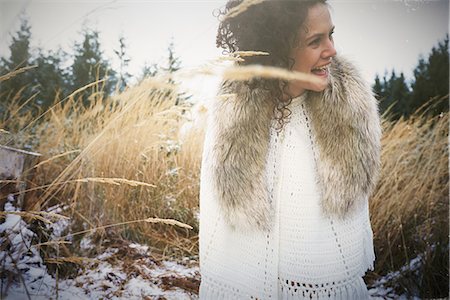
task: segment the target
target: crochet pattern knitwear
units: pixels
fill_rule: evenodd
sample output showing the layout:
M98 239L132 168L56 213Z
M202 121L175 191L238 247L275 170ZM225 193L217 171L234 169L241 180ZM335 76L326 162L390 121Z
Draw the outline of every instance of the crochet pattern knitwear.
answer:
M215 124L208 124L205 140L201 174L200 201L200 269L202 277L199 299L369 299L367 288L362 278L368 269L373 269L374 251L367 199L353 212L344 219L335 219L323 215L320 205L320 192L317 182L316 160L318 155L304 103L306 97L305 93L288 105L292 115L280 134L276 132L274 120L270 133L269 153L267 157L266 176L269 198L275 216L273 226L267 231L257 230L244 232L230 227L225 221L216 198L211 177L211 139Z

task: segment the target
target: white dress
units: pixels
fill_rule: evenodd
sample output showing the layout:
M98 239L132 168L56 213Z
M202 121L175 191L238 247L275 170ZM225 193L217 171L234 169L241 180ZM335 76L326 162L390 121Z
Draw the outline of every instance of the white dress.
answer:
M268 231L242 232L230 229L224 221L214 194L209 166L211 130L207 130L202 165L200 195L200 268L202 279L200 289L200 299L369 299L367 288L362 278L368 268L372 269L374 259L372 231L370 223L367 200L355 213L342 220L325 217L322 213L319 204L319 191L316 181L315 159L318 151L311 134L304 104L305 95L292 100L289 108L292 112L290 120L281 134L277 134L272 125L266 173L272 207L276 210L274 226Z

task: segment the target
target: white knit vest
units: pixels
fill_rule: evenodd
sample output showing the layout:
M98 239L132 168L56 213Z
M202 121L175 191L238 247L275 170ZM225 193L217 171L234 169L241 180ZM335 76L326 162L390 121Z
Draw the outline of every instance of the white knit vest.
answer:
M267 162L266 175L271 204L275 212L274 226L268 231L241 232L230 228L224 221L213 188L210 159L211 141L214 124L209 124L206 134L201 173L200 202L200 269L202 277L200 289L200 299L365 299L369 297L365 284L362 278L368 268L372 269L374 258L372 232L369 217L367 198L354 214L348 216L345 220L331 219L323 215L319 206L320 195L316 180L315 162L318 150L315 146L304 104L305 96L300 96L292 101L289 107L292 113L289 122L279 135L272 126Z

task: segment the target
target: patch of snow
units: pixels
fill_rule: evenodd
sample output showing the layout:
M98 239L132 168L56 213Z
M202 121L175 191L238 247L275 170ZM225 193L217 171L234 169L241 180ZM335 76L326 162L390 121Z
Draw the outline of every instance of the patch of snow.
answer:
M23 266L28 268L24 277L25 286L20 282L14 282L5 295L5 290L1 295L7 297L4 299L27 299L27 291L32 299L48 299L54 297L58 294L58 299L98 299L102 298L113 299L141 299L145 297L149 297L156 300L159 297L170 300L181 299L198 299L197 295L190 293L178 288L165 290L160 286L162 282L160 278L151 276L151 268L156 265L148 263L146 268L141 268L144 272L147 278L137 275L128 274L123 271L124 266L120 263L114 266L104 260L97 264L95 263L88 264L84 270L81 270L77 277L73 279L67 279L56 281L53 277L49 275L46 269L42 264L35 267L25 264ZM184 276L181 274L194 274L193 270L185 271L182 266L175 263L164 263L158 273L163 274L171 273L177 276ZM96 259L108 256L117 252L116 249L109 249L105 252L109 255L100 255ZM133 244L132 248L143 251L147 247L137 244ZM162 270L167 267L171 270Z
M22 219L21 216L14 214L7 214L5 218L5 222L1 224L0 225L0 232L14 233L18 233L20 230L20 223ZM11 210L6 210L6 204L5 206L5 211L8 212L15 212Z
M138 276L138 277L130 279L126 285L125 286L125 292L123 296L127 298L138 297L141 299L147 296L154 297L159 296L163 296L165 292L156 286L152 285L149 284L148 280L144 280L141 276Z
M67 229L70 224L70 220L66 219L60 219L50 224L48 224L48 227L52 229L52 232L50 238L51 240L55 240L63 236L63 234ZM69 236L68 239L71 240L71 236Z
M15 198L14 198L13 194L8 194L7 197L7 201L13 203L11 202L15 202ZM6 207L5 210L6 212Z
M172 206L176 201L176 200L175 196L174 196L170 194L169 195L165 195L164 198L169 208L172 208Z
M197 268L187 268L184 266L176 262L170 261L164 261L163 264L164 268L166 272L170 272L174 274L179 275L183 277L190 277L196 275L194 274L200 270Z
M144 255L148 253L149 247L145 245L141 245L136 243L132 243L127 246L129 247L136 250L139 254Z
M81 250L86 251L93 249L95 246L92 242L91 237L89 236L84 236L80 242L80 248Z
M369 294L371 298L372 299L376 300L387 299L397 299L400 297L399 296L395 294L394 290L391 288L387 288L382 285L376 285L378 286L369 289Z
M418 255L407 264L400 268L400 270L388 273L388 274L380 278L372 284L372 288L369 289L369 293L373 298L371 299L397 299L404 300L409 299L416 300L421 299L416 296L412 295L397 295L392 287L388 286L390 282L391 283L397 281L401 277L408 273L410 274L419 272L423 262L423 255ZM417 273L416 276L420 276Z
M138 253L142 257L135 260L132 266L117 259L109 259L120 253L118 248L108 248L90 262L83 265L75 278L62 279L56 280L48 271L37 248L32 245L32 240L35 235L29 228L28 224L18 215L8 214L5 218L5 222L0 225L0 244L10 243L10 248L0 252L0 262L2 266L2 272L9 272L2 279L0 298L5 299L49 299L53 298L64 299L142 299L146 297L153 299L163 298L168 300L199 299L196 294L177 287L166 286L168 276L170 285L172 279L186 279L199 282L200 278L199 268L195 260L191 258L186 258L180 263L173 261L164 261L157 264L149 255L149 247L136 243L129 244L126 252L134 254ZM408 297L395 295L394 290L386 286L389 281L399 276L407 270L419 270L422 262L422 257L417 257L399 271L393 272L378 280L369 291L373 299L408 299ZM52 225L54 238L59 236L71 224L57 221ZM80 246L82 250L88 250L95 246L90 237L86 236L82 239ZM14 197L9 197L5 205L5 210L13 212L19 210L14 206L15 201ZM8 274L12 274L13 281L6 291ZM53 207L54 211L58 211L59 207ZM113 265L110 261L117 261Z
M166 140L166 146L165 148L167 153L171 153L176 152L180 150L180 146L179 141L171 140Z
M179 172L179 170L182 168L178 167L175 167L167 171L165 175L170 176L177 176Z
M65 218L61 218L56 221L49 224L46 224L47 229L51 232L49 240L56 240L63 236L69 227L70 223L70 220ZM59 204L51 207L46 210L47 212L51 213L60 214L69 208L69 206L67 205L63 206ZM72 241L72 237L70 234L66 239L70 241Z
M53 206L46 209L47 213L48 212L59 214L60 214L65 211L71 206L67 205L64 205L64 206L60 204L57 204Z
M164 299L171 300L184 300L197 299L198 297L188 294L184 291L180 289L169 290L165 291L156 285L149 285L149 281L144 279L140 276L132 279L125 285L125 293L121 296L125 299L141 299L145 297L149 297L153 299L160 297L164 297Z
M109 263L105 262L101 262L93 269L89 268L84 272L80 274L73 280L66 280L71 286L73 290L74 285L78 287L87 295L91 294L89 298L94 298L101 297L111 298L120 288L122 284L126 278L126 274L118 268L113 266Z
M115 248L110 248L106 250L105 251L105 252L97 257L98 260L105 260L111 257L119 251L119 249Z

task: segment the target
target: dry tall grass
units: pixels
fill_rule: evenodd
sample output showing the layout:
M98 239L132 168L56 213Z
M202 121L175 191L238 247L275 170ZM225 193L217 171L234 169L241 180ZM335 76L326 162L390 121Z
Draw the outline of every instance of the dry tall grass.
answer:
M59 203L69 205L70 209L64 213L73 220L73 231L100 227L98 238L104 237L104 224L125 223L129 225L115 227L115 233L127 239L147 243L166 255L197 255L199 173L202 142L202 134L193 134L181 143L178 138L179 129L186 120L184 112L188 107L176 106L174 89L153 78L112 98L104 99L94 85L86 88L91 89L91 107L83 107L75 93L43 114L36 123L30 113L24 112L12 101L7 111L7 117L0 121L0 140L16 146L32 145L34 150L44 155L36 170L35 179L28 185L33 191L28 193L27 209L34 212ZM401 119L395 122L383 121L382 175L377 189L370 202L377 258L374 276L397 270L413 258L420 256L423 264L420 270L423 278L416 283L418 277L406 274L398 286L408 289L415 285L424 296L441 296L447 294L448 265L448 113L434 118L419 112L407 120ZM192 226L193 230L159 224L129 221L142 220L150 217L171 218Z
M151 79L111 99L106 99L92 86L91 107L83 107L76 94L56 104L35 123L30 113L18 114L0 124L0 128L5 128L11 134L3 136L3 141L18 146L32 144L35 151L43 154L42 162L37 165L34 180L28 185L32 191L27 198L27 209L38 210L57 204L69 205L70 211L66 212L75 222L74 231L133 220L142 220L150 217L169 218L191 225L194 229L190 230L143 222L115 228L122 237L148 243L166 254L191 255L197 252L198 177L202 142L202 136L194 135L181 144L178 140L179 127L187 120L183 113L189 107L175 106L176 94L173 87L155 79ZM8 111L20 111L13 103Z
M449 115L445 112L438 116L432 117L426 114L425 106L407 120L402 119L392 122L383 120L382 157L382 171L380 181L370 203L371 218L374 234L377 258L375 271L384 274L389 270L394 271L404 265L408 265L413 258L420 257L422 267L418 271L422 276L404 273L399 286L411 292L416 287L423 297L441 297L448 294L448 267L449 225L448 221L449 205L449 172L448 149ZM427 107L438 101L448 101L448 96L441 99L432 99Z

